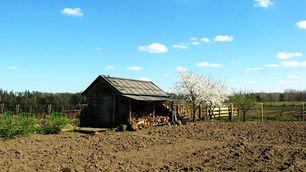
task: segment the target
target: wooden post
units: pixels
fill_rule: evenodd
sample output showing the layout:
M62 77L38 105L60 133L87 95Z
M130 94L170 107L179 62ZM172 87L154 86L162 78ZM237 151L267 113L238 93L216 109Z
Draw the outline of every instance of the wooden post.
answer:
M207 119L210 119L209 115L209 111L207 105L206 108L206 113Z
M131 100L129 100L129 122L128 120L129 124L131 124L132 118L132 113Z
M30 105L29 110L29 114L32 114L32 105Z
M221 115L221 107L219 107L219 112L218 110L219 114L219 118Z
M0 111L2 115L4 112L4 103L1 103L0 108L1 111Z
M50 103L48 106L48 114L51 114L52 110L52 105Z
M230 103L230 107L229 120L231 121L232 120L233 112L233 103Z
M202 120L201 111L201 105L199 105L199 119Z
M16 114L19 114L20 110L20 105L18 103L16 106Z
M173 115L174 109L174 101L171 101L171 123L174 123L174 113Z
M153 117L153 127L155 124L155 103L153 101L153 115L152 113Z
M65 111L64 110L64 106L61 107L61 112Z
M263 123L263 103L260 103L261 109L261 120Z
M305 114L304 103L302 103L302 119L304 122L305 118Z

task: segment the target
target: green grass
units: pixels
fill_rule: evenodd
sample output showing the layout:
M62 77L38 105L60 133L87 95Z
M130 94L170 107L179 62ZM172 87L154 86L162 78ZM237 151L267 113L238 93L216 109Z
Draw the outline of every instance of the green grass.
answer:
M49 115L46 120L44 124L42 129L43 133L48 134L56 134L60 132L62 128L64 128L67 124L71 123L71 120L67 117L61 115L57 113L52 113L54 114Z
M265 108L266 107L283 107L281 106L295 107L299 106L300 107L303 102L293 101L289 102L289 101L285 102L262 102Z
M0 115L0 139L10 139L15 138L21 136L27 136L31 134L41 133L42 134L56 134L60 132L62 128L66 128L64 129L68 131L73 131L74 127L72 125L68 125L72 122L69 118L56 113L49 115L44 121L40 121L36 118L28 114L24 114L14 115L10 113L6 113L2 115Z
M280 121L287 122L302 121L302 118L300 114L290 115L291 116L287 115L281 116L273 114L264 114L263 118L263 122L273 122L271 121L280 122ZM262 118L261 114L253 115L255 114L247 114L246 117L246 121L251 121L262 122ZM242 115L238 116L234 116L232 119L232 123L233 122L243 121L242 116ZM212 119L222 121L228 121L229 123L229 118L227 117L217 117Z
M5 139L9 139L14 138L18 136L24 136L29 135L33 133L40 132L40 127L37 119L36 118L25 114L21 114L17 116L13 116L13 115L9 113L6 113L0 117L0 137Z

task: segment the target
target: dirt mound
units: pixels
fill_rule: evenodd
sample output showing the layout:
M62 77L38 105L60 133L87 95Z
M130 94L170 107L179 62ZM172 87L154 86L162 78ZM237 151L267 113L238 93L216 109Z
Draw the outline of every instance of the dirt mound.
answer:
M93 136L76 133L66 133L58 135L35 135L7 141L0 141L0 161L1 171L97 171L214 171L306 171L306 123L297 122L295 123L251 123L205 122L198 122L180 126L169 126L132 132L105 132L100 135Z

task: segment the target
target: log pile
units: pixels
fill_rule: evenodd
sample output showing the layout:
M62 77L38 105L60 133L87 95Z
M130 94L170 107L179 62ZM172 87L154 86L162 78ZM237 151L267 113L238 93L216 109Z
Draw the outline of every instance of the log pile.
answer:
M134 130L149 128L151 128L156 126L167 125L169 124L169 117L167 116L156 116L153 120L153 117L151 116L146 116L148 117L136 118L132 118L131 123L131 129Z

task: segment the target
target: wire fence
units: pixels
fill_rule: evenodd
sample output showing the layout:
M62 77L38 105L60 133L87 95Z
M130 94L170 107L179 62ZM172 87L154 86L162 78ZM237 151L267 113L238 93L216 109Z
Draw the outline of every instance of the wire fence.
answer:
M30 105L14 104L16 105L1 103L0 106L0 114L9 113L17 115L17 114L26 113L35 115L36 114L42 114L61 113L67 111L76 110L74 111L81 110L85 106L87 105L82 104L64 105L45 104L35 105Z

